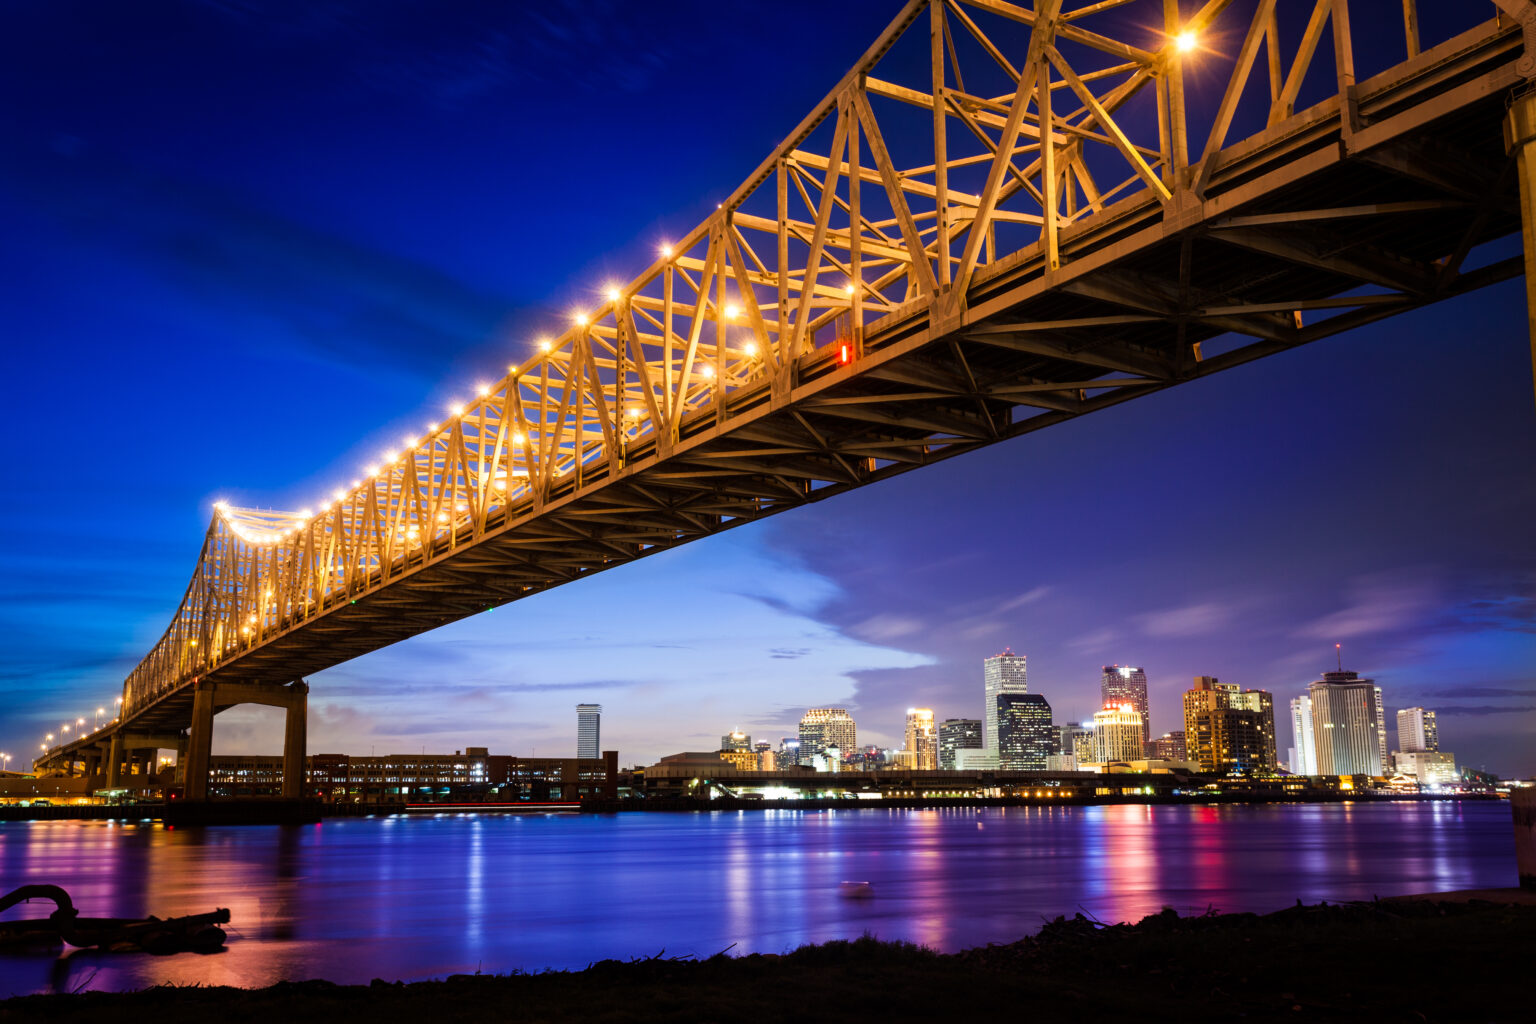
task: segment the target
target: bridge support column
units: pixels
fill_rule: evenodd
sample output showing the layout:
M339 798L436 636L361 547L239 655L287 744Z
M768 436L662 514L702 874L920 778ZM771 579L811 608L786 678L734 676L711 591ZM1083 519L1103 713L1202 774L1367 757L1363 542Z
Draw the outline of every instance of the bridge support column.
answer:
M290 695L286 710L282 792L284 797L290 799L303 798L305 791L305 768L307 741L307 684L300 679L286 688Z
M121 777L124 752L121 729L116 729L111 736L107 765L106 782L106 788L116 789L121 787Z
M212 681L200 680L195 684L193 710L187 745L187 760L184 782L184 798L190 801L207 800L208 775L211 752L216 685Z
M189 802L208 799L208 785L214 716L218 712L240 704L257 704L282 708L286 711L285 726L283 796L294 798L303 796L305 781L305 760L307 740L307 685L302 679L286 686L252 682L215 682L204 679L195 684L192 720L185 742L184 796ZM178 737L176 743L180 757L181 741Z
M1507 151L1516 157L1519 185L1527 296L1528 331L1532 346L1533 380L1536 380L1536 92L1527 92L1514 100L1506 118L1504 130Z

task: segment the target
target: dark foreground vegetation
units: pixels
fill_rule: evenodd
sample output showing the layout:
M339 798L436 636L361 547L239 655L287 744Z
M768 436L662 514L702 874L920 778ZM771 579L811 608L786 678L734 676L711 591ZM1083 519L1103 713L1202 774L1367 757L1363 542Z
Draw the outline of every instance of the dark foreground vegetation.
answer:
M734 1021L787 1018L797 1021L897 1020L1374 1021L1532 1021L1536 905L1386 901L1366 904L1300 906L1265 915L1235 914L1182 917L1170 910L1133 924L1106 927L1085 918L1057 919L1019 942L942 955L908 944L864 939L804 947L786 955L716 956L704 960L655 958L595 963L584 971L502 976L458 975L442 981L343 987L322 981L287 983L256 991L221 988L155 988L134 993L33 996L0 1001L0 1021L127 1020L191 1022L398 1020L432 1021Z

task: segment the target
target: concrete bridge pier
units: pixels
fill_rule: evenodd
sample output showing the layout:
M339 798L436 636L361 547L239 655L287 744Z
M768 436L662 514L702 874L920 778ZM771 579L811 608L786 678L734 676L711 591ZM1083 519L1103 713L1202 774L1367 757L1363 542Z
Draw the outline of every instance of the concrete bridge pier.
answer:
M284 754L283 797L296 799L303 796L307 729L307 683L300 679L288 685L248 682L218 682L202 680L195 684L192 723L186 741L184 796L189 802L208 799L208 780L214 716L219 712L240 704L257 704L282 708L286 711Z
M157 766L155 762L155 750L176 748L183 739L179 733L130 732L120 729L112 734L106 756L106 769L105 788L112 789L121 788L124 773L133 774L135 765L139 766L139 774L147 776L155 773Z
M124 738L122 730L118 728L111 736L107 761L106 783L104 788L113 789L121 788L121 780L124 752L123 740Z
M1519 189L1527 296L1528 327L1532 350L1533 374L1536 374L1536 89L1529 89L1513 99L1504 125L1506 150L1515 157ZM1522 65L1533 58L1522 58Z

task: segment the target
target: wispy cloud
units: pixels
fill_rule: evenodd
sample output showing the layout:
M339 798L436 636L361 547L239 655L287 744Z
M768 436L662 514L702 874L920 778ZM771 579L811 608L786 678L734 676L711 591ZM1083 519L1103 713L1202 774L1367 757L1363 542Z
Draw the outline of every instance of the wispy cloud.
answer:
M1163 611L1143 614L1137 618L1142 630L1148 636L1161 637L1186 637L1208 635L1223 629L1232 621L1233 609L1231 605L1211 602L1195 604Z
M1437 714L1441 716L1487 716L1507 714L1515 714L1536 711L1536 705L1506 706L1480 705L1468 706L1445 706L1437 709Z
M1337 641L1358 637L1385 634L1420 625L1437 603L1437 587L1423 570L1404 569L1393 572L1374 574L1358 578L1348 586L1349 603L1344 607L1309 622L1295 632L1298 637L1314 640Z
M1417 691L1423 698L1436 699L1512 698L1523 698L1536 697L1536 688L1465 687L1465 688L1444 687Z
M883 613L868 618L851 627L849 632L861 639L873 642L884 643L914 635L924 630L929 625L919 618L893 613Z
M1051 587L1044 585L1039 585L1017 596L1001 605L995 610L999 613L1005 613L1041 600L1051 593Z

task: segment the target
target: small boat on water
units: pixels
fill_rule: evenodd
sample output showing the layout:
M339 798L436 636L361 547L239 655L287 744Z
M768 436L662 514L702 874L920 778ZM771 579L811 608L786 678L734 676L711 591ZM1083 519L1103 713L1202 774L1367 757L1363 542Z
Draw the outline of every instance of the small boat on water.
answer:
M215 952L223 947L227 935L219 925L230 921L230 911L223 907L210 913L174 918L89 918L80 916L67 892L58 886L40 884L22 886L0 898L0 912L27 901L41 899L53 902L56 908L48 917L0 922L0 953L43 948L56 948L62 944L83 948L93 947L112 952L147 952L161 955L182 952Z
M868 899L874 896L872 883L868 881L851 881L845 880L840 883L839 890L841 897L847 899Z

